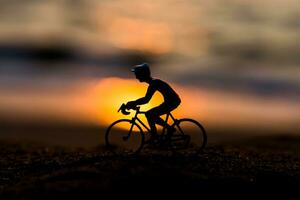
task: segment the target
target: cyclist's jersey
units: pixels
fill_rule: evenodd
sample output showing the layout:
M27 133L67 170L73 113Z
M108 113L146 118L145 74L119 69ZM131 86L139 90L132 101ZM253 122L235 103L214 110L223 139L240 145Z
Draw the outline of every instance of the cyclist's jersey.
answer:
M149 84L149 86L145 97L150 99L156 91L159 91L162 95L164 99L164 103L170 104L172 105L176 104L180 104L181 100L178 94L165 82L161 80L157 79L152 79Z

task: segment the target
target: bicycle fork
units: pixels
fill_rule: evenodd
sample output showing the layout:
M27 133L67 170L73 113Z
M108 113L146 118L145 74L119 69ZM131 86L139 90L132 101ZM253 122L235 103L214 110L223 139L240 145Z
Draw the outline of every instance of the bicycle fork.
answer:
M127 135L128 136L123 136L122 140L123 138L123 141L127 141L130 137L133 130L135 120L137 119L138 112L136 112L135 116L132 118L131 125L130 129Z

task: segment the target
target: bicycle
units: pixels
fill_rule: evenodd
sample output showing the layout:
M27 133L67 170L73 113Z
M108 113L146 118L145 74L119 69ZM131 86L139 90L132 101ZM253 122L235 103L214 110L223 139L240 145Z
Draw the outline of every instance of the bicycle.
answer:
M167 113L165 121L168 123L169 118L173 121L172 126L177 130L171 137L167 137L166 131L166 127L163 127L162 132L156 144L152 145L155 149L163 149L170 150L174 152L188 150L188 152L194 155L198 155L205 147L207 143L207 135L205 130L203 126L197 121L193 119L186 118L180 119L176 119L171 113ZM136 111L134 117L131 119L121 119L114 122L107 128L105 136L105 144L107 148L111 151L115 153L121 153L136 154L140 153L145 145L145 131L151 133L150 129L138 116L138 115L147 113L141 111L139 106L132 109ZM131 113L127 111L125 104L122 104L118 111L119 112L121 111L124 115L128 115Z

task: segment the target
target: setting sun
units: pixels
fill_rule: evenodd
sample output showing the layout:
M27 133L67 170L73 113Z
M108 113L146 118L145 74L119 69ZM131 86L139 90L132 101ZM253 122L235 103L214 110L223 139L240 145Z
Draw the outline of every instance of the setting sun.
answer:
M117 112L118 108L124 103L126 103L129 101L135 100L142 97L146 94L147 86L146 84L141 84L134 80L130 80L117 78L106 78L108 79L101 80L96 86L93 91L95 96L94 101L97 118L102 123L107 124L112 122L120 118L121 114ZM162 96L156 93L151 101L147 104L142 106L142 110L147 110L163 102Z
M130 79L112 78L106 78L97 83L95 87L92 89L91 94L92 105L94 112L93 112L100 124L107 125L118 119L123 118L131 118L134 112L127 116L121 115L123 114L117 112L119 108L122 104L145 96L147 89L148 85L139 83L137 80ZM199 118L201 115L200 120L203 116L207 116L204 109L205 99L204 95L198 91L179 86L175 84L171 84L179 94L182 100L182 104L173 112L176 117L192 117ZM156 92L153 97L148 104L142 105L141 108L142 111L146 111L156 106L160 105L163 101L162 95L158 92ZM143 122L147 122L145 116L141 115L140 117Z

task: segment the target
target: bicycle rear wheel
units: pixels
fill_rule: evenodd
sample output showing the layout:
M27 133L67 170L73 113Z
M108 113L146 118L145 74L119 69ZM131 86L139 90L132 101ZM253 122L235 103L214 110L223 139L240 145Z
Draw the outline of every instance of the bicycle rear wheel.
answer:
M109 126L106 131L105 138L106 147L112 152L117 153L136 154L140 152L143 146L144 142L144 136L143 132L141 128L138 124L132 122L132 120L126 119L122 119L117 121L116 121Z
M197 155L204 149L207 143L207 136L206 132L204 128L200 123L195 120L186 118L187 119L181 119L179 120L173 125L176 129L176 131L172 137L171 140L173 150L178 151L184 152L188 154Z

